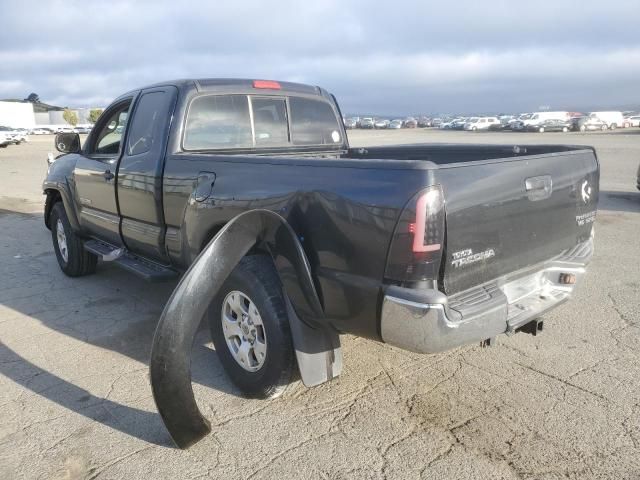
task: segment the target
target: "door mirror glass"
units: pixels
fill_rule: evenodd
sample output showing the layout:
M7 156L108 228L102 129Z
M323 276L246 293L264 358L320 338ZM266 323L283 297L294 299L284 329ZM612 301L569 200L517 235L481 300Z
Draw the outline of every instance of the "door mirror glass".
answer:
M81 150L79 134L75 133L66 133L58 133L55 138L55 146L57 150L63 153L77 153Z

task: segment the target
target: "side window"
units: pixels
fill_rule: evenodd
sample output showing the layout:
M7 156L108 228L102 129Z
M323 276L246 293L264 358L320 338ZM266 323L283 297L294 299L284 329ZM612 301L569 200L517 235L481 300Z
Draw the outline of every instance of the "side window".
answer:
M342 140L338 123L335 113L329 104L325 102L299 97L290 97L291 125L292 143L295 145L310 145L339 144Z
M127 155L131 156L141 154L150 151L155 143L158 139L163 122L163 117L167 112L167 103L171 96L164 92L159 91L144 94L139 101L136 107L133 117L127 141Z
M289 140L286 112L286 106L284 98L271 98L251 97L254 125L256 146L283 146L287 144Z
M190 107L187 117L183 145L186 150L197 150L239 148L253 148L253 143L248 98L244 95L208 95L195 98Z
M103 154L111 154L115 155L119 153L120 149L121 140L125 130L126 126L130 102L128 102L116 108L113 112L107 114L105 122L100 124L98 133L90 153Z

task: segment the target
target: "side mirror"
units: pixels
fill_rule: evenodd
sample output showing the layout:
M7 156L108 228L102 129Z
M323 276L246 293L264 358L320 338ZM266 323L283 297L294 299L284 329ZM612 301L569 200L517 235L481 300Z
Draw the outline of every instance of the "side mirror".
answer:
M55 145L56 149L62 153L77 153L81 150L79 134L75 133L68 133L65 132L56 134L55 141Z

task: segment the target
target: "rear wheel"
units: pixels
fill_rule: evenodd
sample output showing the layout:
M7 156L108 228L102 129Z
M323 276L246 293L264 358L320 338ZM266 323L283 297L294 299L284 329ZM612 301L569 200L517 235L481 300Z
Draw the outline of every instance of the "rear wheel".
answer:
M538 131L540 132L538 133L544 133L545 130L544 127L540 127Z
M586 126L585 125L581 125L580 127L580 131L583 132L587 131L586 130Z
M568 127L563 127L562 130L562 132L566 133L567 131L568 133Z
M612 123L610 126L611 131L612 130L615 130L617 128L617 124L616 123Z
M262 255L244 257L227 279L211 305L207 314L212 338L218 356L229 378L246 396L256 398L273 398L282 394L290 382L296 365L288 317L279 278L270 258Z
M84 249L82 240L74 233L72 229L62 202L57 202L53 207L50 215L49 222L54 248L59 266L66 275L73 277L87 275L95 272L97 263L97 257L93 254L88 252Z

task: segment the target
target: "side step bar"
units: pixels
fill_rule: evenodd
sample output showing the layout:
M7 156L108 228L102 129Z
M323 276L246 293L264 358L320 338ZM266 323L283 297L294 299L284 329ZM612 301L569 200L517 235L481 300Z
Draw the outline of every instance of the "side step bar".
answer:
M170 268L148 260L134 254L123 249L98 240L89 240L84 243L84 248L88 251L94 254L100 259L104 261L110 261L124 269L139 276L148 282L155 283L172 280L178 277L178 272Z

